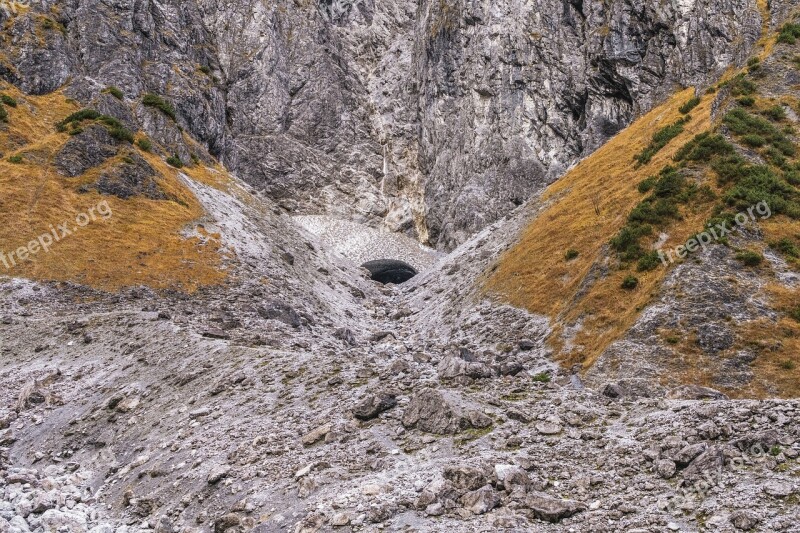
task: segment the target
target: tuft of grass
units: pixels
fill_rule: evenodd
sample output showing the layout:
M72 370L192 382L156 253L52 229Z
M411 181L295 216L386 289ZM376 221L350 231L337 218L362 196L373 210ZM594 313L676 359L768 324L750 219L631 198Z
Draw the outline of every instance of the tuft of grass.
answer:
M634 157L637 167L649 163L656 154L662 149L672 140L682 133L685 125L692 117L687 116L659 130L654 134L649 145L641 152Z
M742 262L745 266L752 267L758 266L763 260L763 256L756 252L749 250L744 250L736 254L736 259Z
M783 361L778 365L784 370L790 371L795 369L797 364L793 361L788 359Z
M549 383L552 379L549 373L545 372L536 375L531 378L535 382L545 383Z
M19 164L23 163L23 157L20 155L13 155L8 158L8 162L15 164Z
M108 86L103 92L103 93L110 94L119 100L124 100L124 94L122 90L117 87L113 86Z
M175 168L182 168L184 165L181 159L177 154L173 154L172 156L166 158L166 162L171 166Z
M570 261L577 258L579 256L579 252L577 250L573 249L569 249L565 254L565 259L566 261Z
M694 97L688 101L679 108L679 112L685 115L689 113L696 107L701 103L701 99L698 97Z
M620 288L627 290L633 290L637 288L639 284L639 279L633 275L629 275L624 278Z
M9 118L8 112L6 110L3 106L0 106L0 123L7 123Z
M176 113L172 104L160 96L150 93L143 96L142 101L143 105L157 109L173 120L176 120Z

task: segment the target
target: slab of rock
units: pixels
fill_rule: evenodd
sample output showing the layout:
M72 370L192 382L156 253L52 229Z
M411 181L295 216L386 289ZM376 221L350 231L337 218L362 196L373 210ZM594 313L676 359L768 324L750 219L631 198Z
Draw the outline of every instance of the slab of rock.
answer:
M446 399L442 393L434 389L425 389L413 397L402 417L402 424L407 428L415 427L426 432L436 434L454 434L472 427L469 420L459 408Z
M547 522L556 523L563 519L587 510L587 506L580 502L573 500L554 498L544 493L534 492L529 494L525 501L525 505L532 510L536 517Z
M446 466L443 473L444 478L452 483L454 487L462 490L473 491L487 484L488 480L484 471L480 468L464 465L459 465L455 466Z
M329 434L332 429L332 424L328 423L315 428L311 431L302 437L301 442L306 446L310 446L318 442L324 438Z
M549 422L540 422L535 425L536 429L540 434L549 436L554 435L560 434L563 429L561 425L555 423Z
M492 510L500 504L500 497L490 485L486 485L476 490L467 493L460 499L461 505L473 514L478 515L484 514Z
M226 465L218 465L212 469L209 473L207 477L207 483L211 485L215 485L228 476L230 472L230 466Z
M393 408L397 405L397 400L394 394L383 393L378 395L369 395L366 397L353 408L353 415L360 420L370 420L379 416L380 414Z
M769 495L776 498L785 498L792 495L794 491L791 483L777 480L768 481L762 488L764 492Z
M295 328L299 328L302 324L300 316L292 307L285 303L278 300L270 300L256 310L262 318L269 320L276 320Z
M64 146L55 156L54 163L58 173L69 178L79 176L91 168L99 165L117 153L117 143L104 126L97 124L92 124L85 128L83 132L70 138Z

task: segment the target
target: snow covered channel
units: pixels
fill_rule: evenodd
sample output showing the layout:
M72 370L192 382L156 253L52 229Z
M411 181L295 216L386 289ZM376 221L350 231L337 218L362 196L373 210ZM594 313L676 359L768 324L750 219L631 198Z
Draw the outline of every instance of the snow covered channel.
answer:
M303 215L292 217L294 221L305 230L321 239L334 252L360 265L368 261L380 259L393 259L403 261L413 266L417 271L422 272L430 268L444 255L422 245L411 238L386 230L376 229L354 222L323 215Z

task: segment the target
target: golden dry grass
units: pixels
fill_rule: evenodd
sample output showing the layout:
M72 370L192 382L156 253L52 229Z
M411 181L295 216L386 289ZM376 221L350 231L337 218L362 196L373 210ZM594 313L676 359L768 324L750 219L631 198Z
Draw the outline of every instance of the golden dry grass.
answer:
M525 230L519 242L504 255L486 284L486 289L512 304L551 317L556 327L550 341L565 364L582 363L589 367L609 344L620 337L635 321L640 311L657 293L667 269L659 268L652 272L639 274L640 284L635 291L624 291L620 286L630 270L619 270L606 245L625 223L629 213L644 196L636 190L639 183L671 162L674 152L694 136L711 127L710 113L713 95L705 95L682 133L657 154L650 163L637 169L632 160L649 142L654 132L681 119L679 107L695 94L692 88L676 94L663 104L639 119L548 189L542 198L553 202ZM708 218L708 211L700 209L684 213L684 219L671 225L666 247L675 246L685 241ZM562 337L564 327L580 321L584 325L570 342ZM569 249L576 249L580 255L572 261L565 261L564 254ZM594 273L605 271L597 279L592 281Z
M113 211L113 216L107 220L100 217L74 234L55 244L49 253L40 253L8 270L0 263L0 274L42 280L69 281L108 291L114 291L124 287L144 285L159 289L173 289L191 292L202 286L221 283L226 277L217 240L186 238L181 233L206 214L197 200L181 183L176 171L154 154L142 154L157 171L159 185L175 201L156 201L143 198L120 199L113 196L102 196L95 192L78 193L79 184L95 181L102 170L118 163L125 152L78 178L67 179L57 174L52 165L53 156L68 139L68 135L55 132L55 123L79 108L60 93L39 97L22 95L12 87L6 86L2 90L19 99L19 108L9 110L9 124L0 130L0 148L4 155L0 165L0 250L8 253L49 232L51 226L67 221L75 227L75 217L105 200ZM188 173L203 182L224 180L205 170L187 169ZM12 164L7 158L12 154L25 155L25 164Z

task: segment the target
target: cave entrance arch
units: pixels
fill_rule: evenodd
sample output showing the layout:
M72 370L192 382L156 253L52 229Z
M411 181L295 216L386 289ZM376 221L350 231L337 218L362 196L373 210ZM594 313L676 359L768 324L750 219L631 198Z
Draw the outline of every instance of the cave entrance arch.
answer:
M399 260L384 259L365 262L362 267L367 269L370 273L371 279L383 284L401 284L415 277L418 273L414 267L407 263Z

